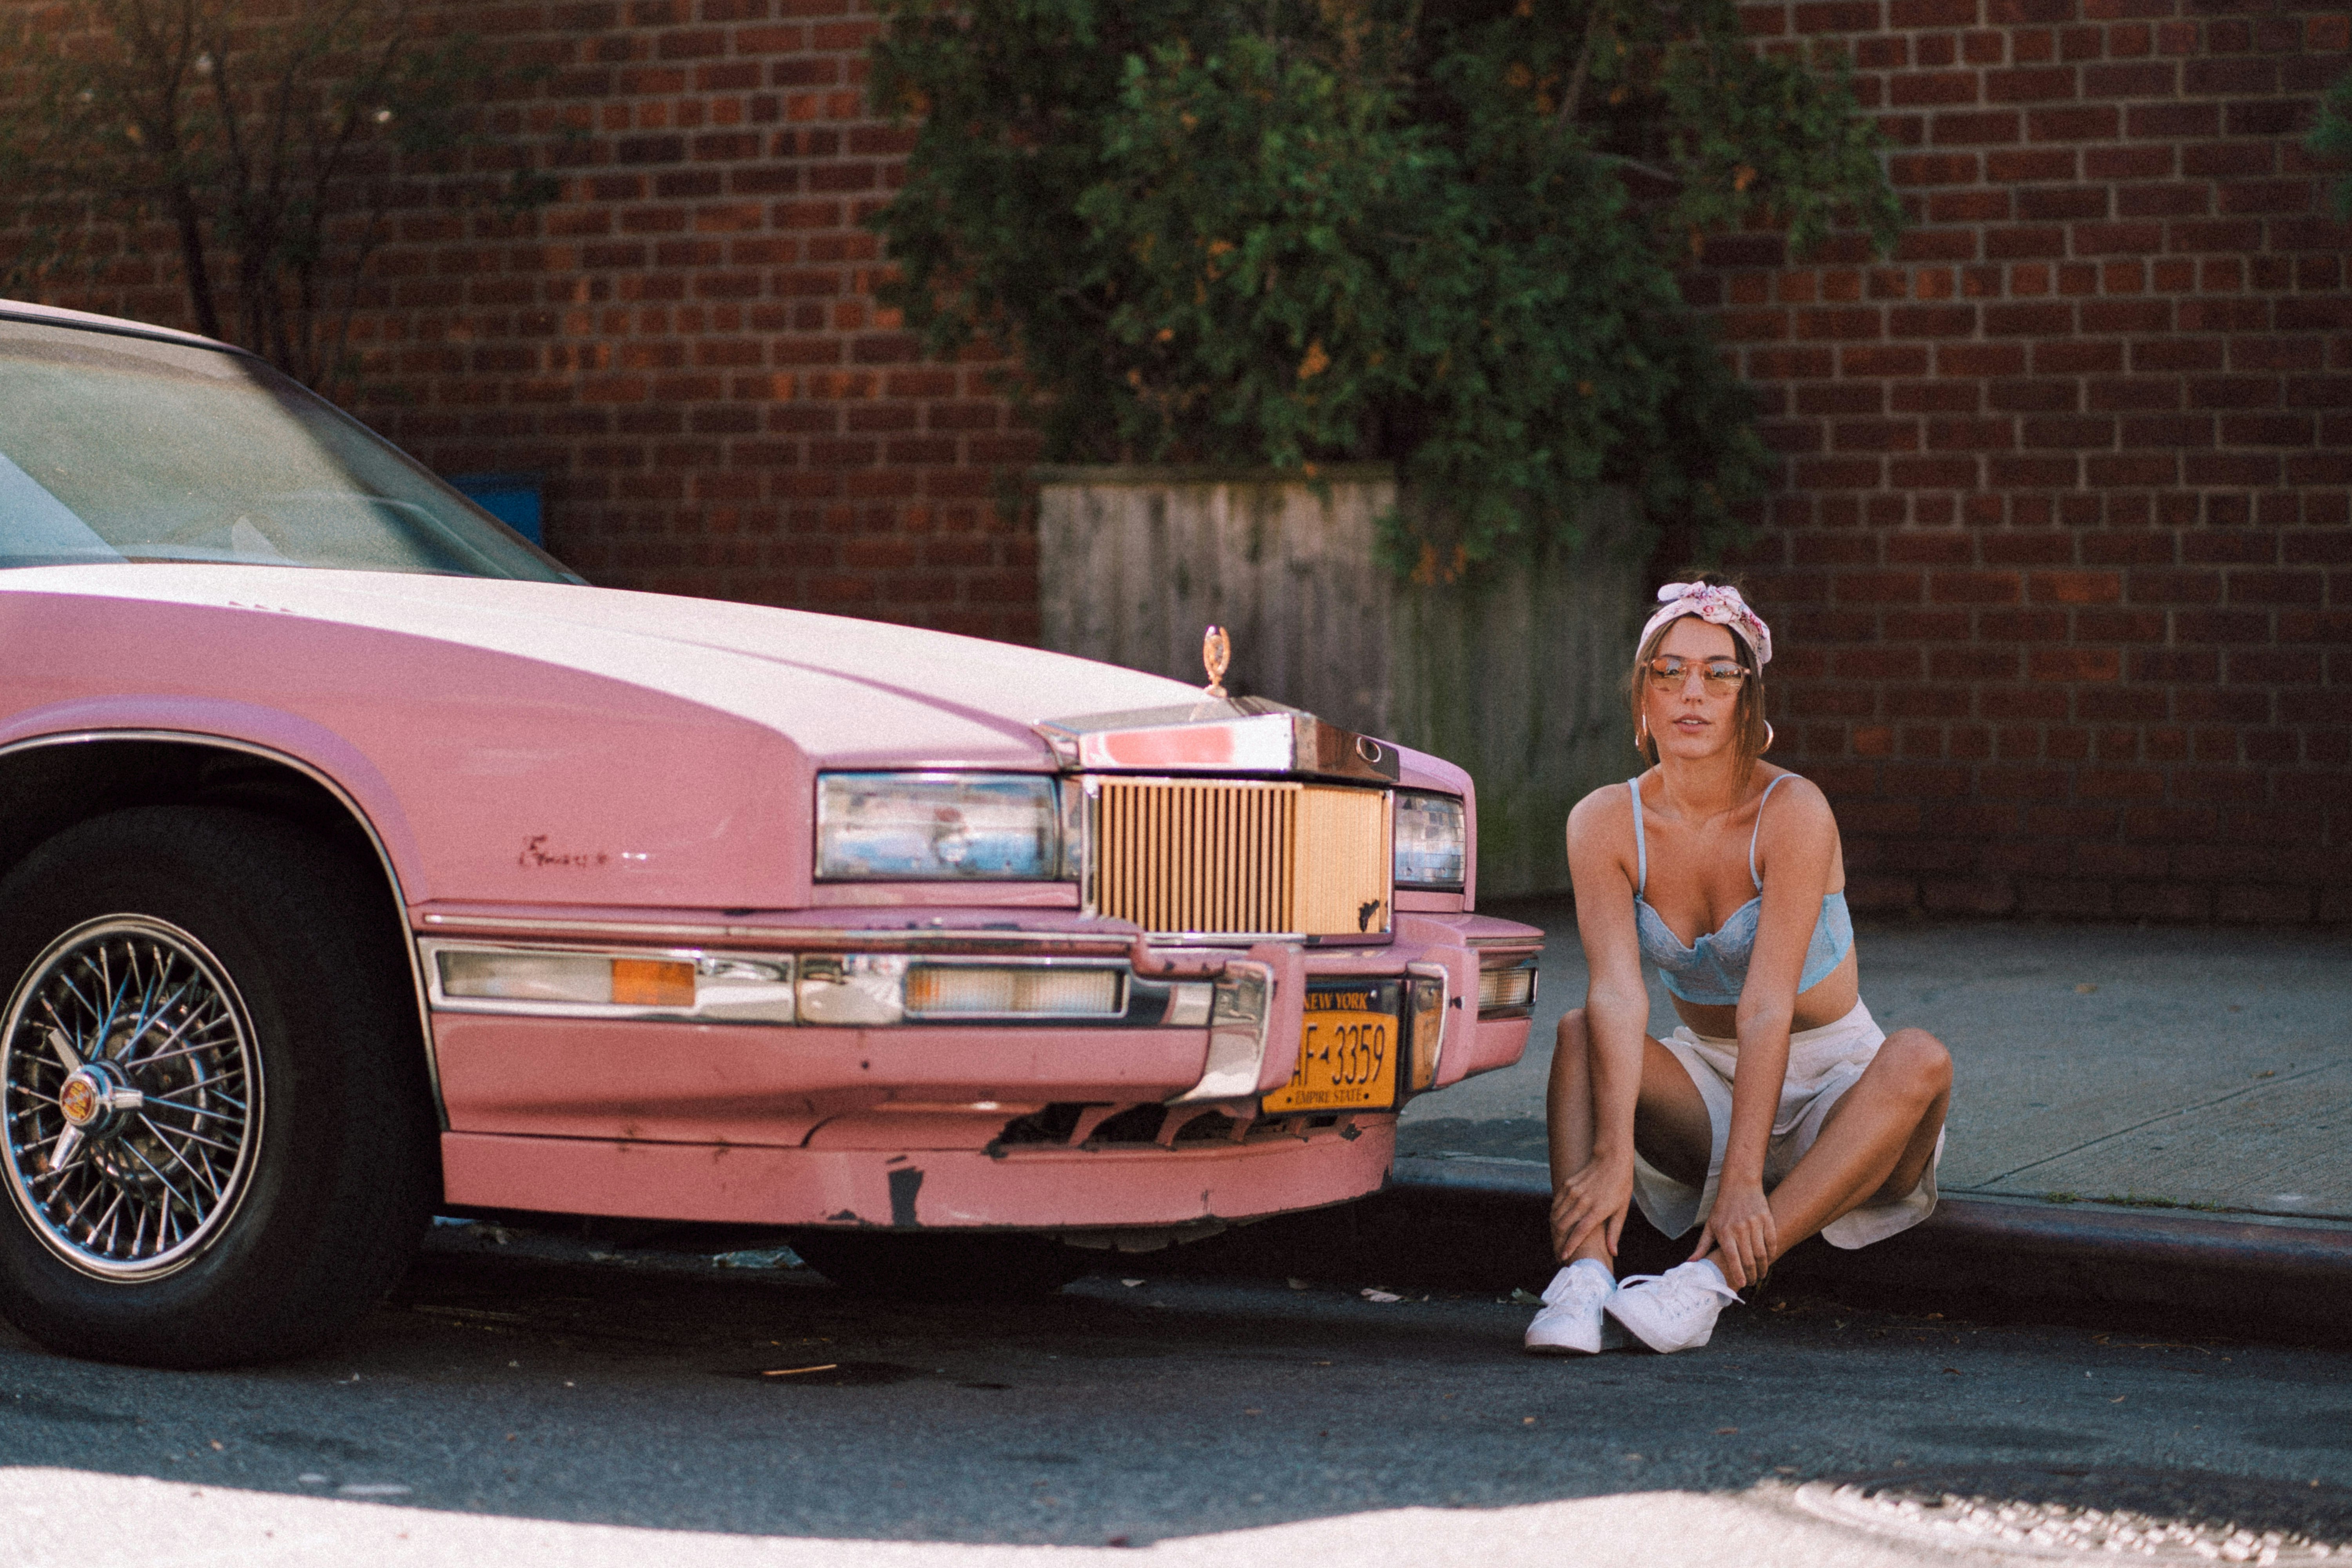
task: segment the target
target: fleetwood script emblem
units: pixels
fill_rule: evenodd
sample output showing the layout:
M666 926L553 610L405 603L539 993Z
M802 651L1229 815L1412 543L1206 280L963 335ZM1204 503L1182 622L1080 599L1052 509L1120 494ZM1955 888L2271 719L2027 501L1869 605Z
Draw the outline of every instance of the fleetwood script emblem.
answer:
M1221 680L1230 664L1231 644L1229 636L1222 626L1212 625L1205 628L1202 647L1202 660L1209 680L1204 691L1209 698L1223 700L1228 696Z

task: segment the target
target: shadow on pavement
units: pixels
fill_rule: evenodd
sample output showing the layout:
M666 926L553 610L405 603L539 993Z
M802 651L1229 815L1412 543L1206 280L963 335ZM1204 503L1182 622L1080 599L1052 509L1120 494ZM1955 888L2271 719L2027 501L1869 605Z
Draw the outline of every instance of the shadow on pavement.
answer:
M1356 1281L1311 1285L1114 1274L1017 1307L918 1307L860 1300L798 1268L716 1269L709 1258L566 1242L551 1257L520 1234L511 1245L438 1246L344 1351L295 1365L200 1375L68 1363L0 1334L0 1444L21 1463L212 1487L415 1506L452 1513L813 1539L1134 1543L1417 1507L1476 1510L1663 1491L1734 1496L1913 1463L2012 1460L2288 1465L2304 1479L2347 1472L2352 1454L2284 1455L2257 1436L2217 1447L2216 1376L2262 1379L2273 1425L2343 1373L2331 1358L2289 1371L2294 1353L2153 1342L2126 1349L2069 1331L2000 1331L1938 1314L1874 1314L1793 1292L1727 1317L1704 1353L1538 1362L1517 1350L1528 1310L1485 1293L1391 1290L1388 1305L1364 1300Z

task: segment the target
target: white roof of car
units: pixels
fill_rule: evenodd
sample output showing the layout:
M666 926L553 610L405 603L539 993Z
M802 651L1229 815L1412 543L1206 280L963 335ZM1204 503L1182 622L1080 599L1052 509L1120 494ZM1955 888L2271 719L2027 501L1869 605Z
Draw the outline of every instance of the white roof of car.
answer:
M0 299L0 318L10 318L161 340L235 352L234 346L181 330L113 317L25 301Z

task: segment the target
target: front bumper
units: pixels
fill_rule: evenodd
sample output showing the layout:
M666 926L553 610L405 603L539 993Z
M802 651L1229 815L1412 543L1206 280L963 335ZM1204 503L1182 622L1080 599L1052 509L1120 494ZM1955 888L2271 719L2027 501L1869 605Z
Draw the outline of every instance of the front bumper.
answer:
M1334 1135L1179 1152L1156 1149L1042 1149L1003 1157L967 1148L898 1152L693 1144L451 1133L442 1139L446 1196L454 1205L667 1220L801 1226L998 1228L1062 1233L1178 1232L1343 1202L1380 1189L1393 1161L1396 1120L1389 1115L1351 1139Z
M765 1026L682 1017L541 1015L509 1005L471 1008L437 994L431 1013L448 1201L457 1205L781 1225L971 1226L1053 1230L1180 1226L1330 1204L1379 1189L1394 1144L1394 1110L1265 1117L1258 1098L1287 1081L1295 1066L1308 983L1343 975L1442 978L1447 995L1433 1089L1517 1061L1528 1039L1526 1008L1479 1016L1480 967L1529 963L1541 940L1534 929L1477 916L1400 914L1391 943L1354 949L1265 942L1244 950L1151 948L1131 929L1035 914L984 922L967 910L896 912L889 929L862 925L697 928L617 920L559 922L520 912L427 914L428 953L468 941L641 952L635 942L753 960L894 951L982 963L992 955L1124 964L1132 998L1256 976L1268 1002L1255 1021L1173 1025L1129 1014L1115 1020Z

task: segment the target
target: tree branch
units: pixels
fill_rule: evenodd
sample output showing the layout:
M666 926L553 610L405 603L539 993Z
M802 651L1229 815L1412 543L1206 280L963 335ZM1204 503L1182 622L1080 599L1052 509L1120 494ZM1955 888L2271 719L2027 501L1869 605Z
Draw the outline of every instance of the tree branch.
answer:
M1573 122L1589 74L1591 58L1598 38L1601 7L1600 0L1590 0L1584 36L1554 124L1556 130L1564 130Z
M1687 183L1685 177L1663 167L1622 154L1602 152L1596 152L1590 154L1595 161L1616 165L1679 187Z
M176 46L165 41L142 0L132 0L126 37L130 81L152 96L139 116L167 213L173 221L181 249L184 282L198 331L206 337L224 338L216 294L206 258L206 237L180 119L186 74L193 58L195 0L180 0Z

